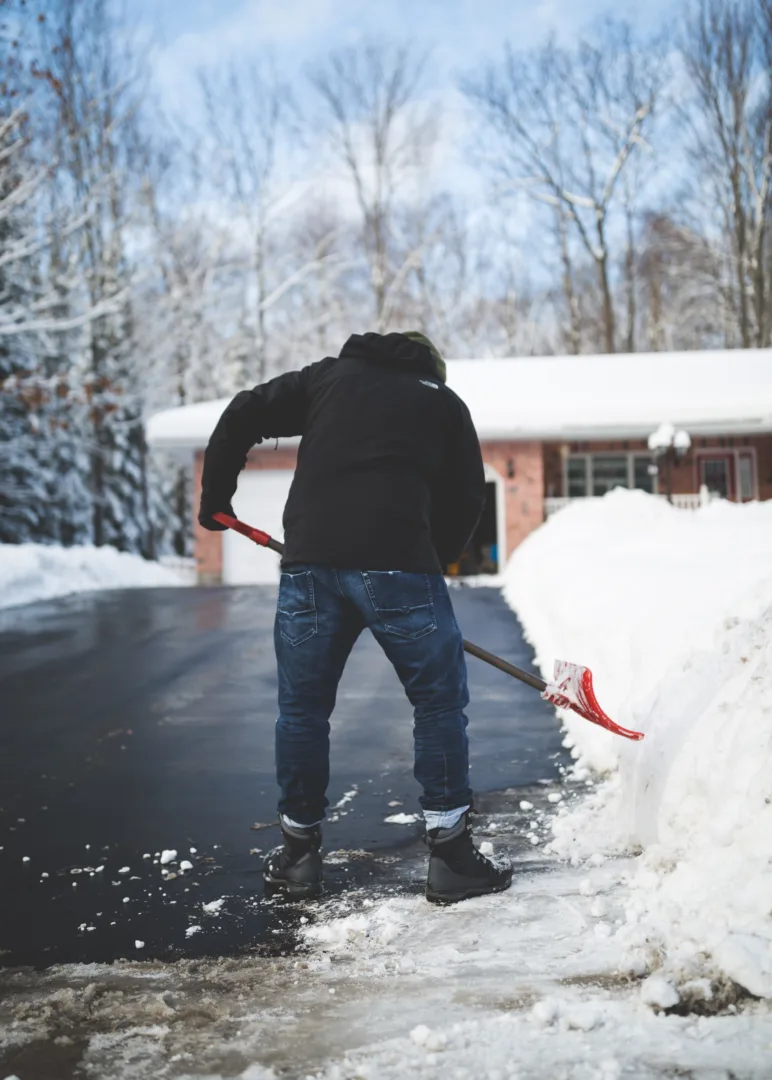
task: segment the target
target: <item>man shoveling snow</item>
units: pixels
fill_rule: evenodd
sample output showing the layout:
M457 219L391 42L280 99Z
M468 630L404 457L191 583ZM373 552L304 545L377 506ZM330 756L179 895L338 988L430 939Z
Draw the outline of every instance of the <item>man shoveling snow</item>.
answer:
M420 333L352 335L337 358L329 358L236 395L219 420L205 453L199 521L207 529L220 530L215 513L233 514L230 504L249 450L264 439L301 435L297 467L284 514L285 543L275 629L280 713L276 729L276 758L282 847L269 855L263 874L268 885L298 899L322 893L321 831L329 776L329 722L345 663L359 635L368 627L396 670L414 710L415 775L421 786L430 855L426 894L431 901L448 903L508 888L512 869L489 860L472 844L466 707L469 702L463 642L442 572L443 565L457 560L477 526L485 502L485 479L478 438L467 407L445 384L445 364L435 346Z

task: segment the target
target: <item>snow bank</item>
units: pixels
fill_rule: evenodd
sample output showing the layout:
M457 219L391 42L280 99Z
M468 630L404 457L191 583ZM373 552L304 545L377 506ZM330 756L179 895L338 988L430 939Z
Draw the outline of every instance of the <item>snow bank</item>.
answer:
M663 975L682 990L702 978L727 976L757 996L772 997L772 663L772 503L741 506L717 502L695 512L681 511L640 492L616 491L603 499L572 504L539 529L515 553L508 568L505 595L520 616L546 675L556 656L591 666L600 703L615 720L647 733L643 744L627 743L570 714L564 718L579 775L591 768L610 774L605 784L577 809L562 810L555 822L553 850L577 862L591 851L643 848L626 902L625 923L615 934L631 969L640 975L663 962Z
M0 609L83 591L152 586L178 586L185 583L179 574L156 563L106 547L80 546L69 548L28 543L16 545L0 544Z

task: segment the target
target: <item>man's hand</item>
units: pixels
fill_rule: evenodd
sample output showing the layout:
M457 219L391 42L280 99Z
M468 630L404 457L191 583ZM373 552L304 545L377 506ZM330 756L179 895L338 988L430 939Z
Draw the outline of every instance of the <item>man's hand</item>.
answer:
M216 521L212 518L214 513L224 513L232 517L236 517L234 511L231 505L210 507L202 502L198 516L198 522L204 528L210 531L225 531L228 527Z

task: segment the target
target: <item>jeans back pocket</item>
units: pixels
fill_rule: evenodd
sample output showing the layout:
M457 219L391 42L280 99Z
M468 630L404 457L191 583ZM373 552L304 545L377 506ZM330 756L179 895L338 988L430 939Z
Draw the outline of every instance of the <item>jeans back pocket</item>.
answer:
M385 632L407 639L417 639L437 629L437 625L429 578L427 574L411 573L399 571L366 571L362 576L372 605Z
M281 572L277 612L278 627L283 639L291 645L296 646L304 642L317 633L318 627L312 572L308 571L295 572Z

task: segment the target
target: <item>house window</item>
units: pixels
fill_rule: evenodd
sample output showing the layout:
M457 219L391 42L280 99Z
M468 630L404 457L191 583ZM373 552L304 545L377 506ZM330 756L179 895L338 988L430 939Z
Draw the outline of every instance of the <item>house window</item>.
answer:
M628 469L628 455L618 456L595 456L591 458L592 476L592 495L601 496L616 487L628 488L629 484Z
M567 495L572 498L588 496L589 479L589 459L587 455L570 455L567 464Z
M700 460L701 481L711 493L725 499L729 499L732 493L731 472L731 455L704 457Z
M635 455L633 459L633 487L650 493L654 493L654 480L656 473L651 468L653 463L651 457L647 455Z
M567 458L565 494L570 498L583 497L590 495L601 496L616 487L635 488L654 493L654 478L649 471L652 461L652 456L644 454L627 453L623 454L572 454Z
M698 450L696 456L696 470L695 481L698 486L705 486L713 495L726 499L742 502L757 499L757 470L755 449L748 448Z
M737 462L738 472L738 496L741 501L752 500L755 496L755 486L754 463L752 452L743 451L739 451Z

